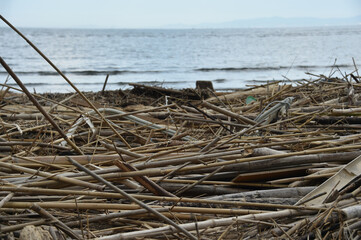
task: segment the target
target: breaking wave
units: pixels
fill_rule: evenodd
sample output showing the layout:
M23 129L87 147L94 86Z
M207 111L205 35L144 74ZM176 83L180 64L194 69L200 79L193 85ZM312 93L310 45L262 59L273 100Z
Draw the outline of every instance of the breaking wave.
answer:
M339 64L341 65L330 65L326 66L312 65L306 65L286 66L281 66L261 67L237 67L211 68L198 68L194 70L197 71L204 72L221 71L270 71L274 70L293 69L301 69L299 70L306 69L314 69L327 68L338 67L340 68L353 67L353 65Z

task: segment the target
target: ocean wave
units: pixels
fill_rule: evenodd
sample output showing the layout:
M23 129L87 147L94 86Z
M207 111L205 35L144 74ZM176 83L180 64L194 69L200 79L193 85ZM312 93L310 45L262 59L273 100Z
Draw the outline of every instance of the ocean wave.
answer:
M40 86L44 86L51 85L53 84L43 83L24 83L25 86L31 86L29 87ZM18 87L17 86L19 85L16 83L7 83L7 85L12 86ZM58 85L62 85L64 84L60 84Z
M137 81L135 82L139 84L150 85L162 85L162 84L166 85L173 84L173 85L184 84L188 83L188 81ZM25 82L24 85L29 86L69 86L68 82L63 81L65 82L56 82L52 83L46 82ZM105 82L94 82L88 83L90 82L73 82L76 86L87 85L91 85L96 86L98 85L103 86ZM107 85L127 85L133 82L108 82ZM15 83L8 83L7 85L13 86L17 86L17 84Z
M24 85L27 86L71 86L66 82L59 82L53 83L35 82L25 82ZM77 86L84 85L95 85L93 86L100 85L100 86L104 85L104 82L90 82L92 83L86 82L73 82L73 84ZM6 85L15 86L19 86L15 83L9 83ZM107 83L107 85L117 85L117 83ZM123 83L126 84L128 83Z
M116 70L106 71L102 70L102 71L89 70L85 70L83 71L68 71L70 72L65 71L65 73L69 74L80 75L108 75L106 74L112 75L131 74L141 74L146 73L150 74L155 73L160 73L165 71L155 70L147 70L141 71L123 70Z
M195 71L205 72L220 71L270 71L274 70L291 69L314 69L327 68L338 67L340 68L353 67L353 65L341 64L337 65L328 65L324 66L316 65L305 65L285 66L281 66L261 67L231 67L217 68L219 67L211 68L199 68L193 70Z
M64 74L69 74L86 76L101 75L108 75L106 74L112 75L133 74L146 74L163 73L167 71L164 71L157 70L149 71L148 70L142 71L122 70L113 70L109 71L101 70L81 70L77 71L63 71ZM53 76L60 75L56 72L50 71L19 71L15 73L21 75L30 75L49 76ZM4 71L0 71L0 74L6 74L8 73Z
M253 71L273 71L290 69L309 70L307 71L318 69L330 68L334 67L345 68L353 68L353 65L343 64L336 65L305 65L283 66L279 66L257 67L212 67L196 68L192 71L199 72L220 72L218 71L227 72ZM66 71L66 70L62 73L80 76L95 76L100 75L104 76L108 74L111 76L127 74L152 74L169 73L173 71L168 70L141 70L137 71L133 70L108 70L110 71L102 70L82 70ZM52 71L17 71L16 74L21 75L26 75L49 76L55 76L60 75L56 72ZM7 75L7 71L0 71L0 75Z

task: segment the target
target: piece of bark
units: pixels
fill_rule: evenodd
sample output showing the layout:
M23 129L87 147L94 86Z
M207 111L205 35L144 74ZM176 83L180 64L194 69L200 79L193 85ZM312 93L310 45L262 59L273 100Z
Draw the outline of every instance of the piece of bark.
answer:
M355 178L361 174L361 155L346 165L334 175L326 181L311 192L302 198L296 205L301 205L310 206L317 205L321 204L325 202L329 196L333 196L331 195L336 193L335 192L340 190ZM326 194L321 195L320 194L325 192ZM314 197L320 195L319 197L316 198Z

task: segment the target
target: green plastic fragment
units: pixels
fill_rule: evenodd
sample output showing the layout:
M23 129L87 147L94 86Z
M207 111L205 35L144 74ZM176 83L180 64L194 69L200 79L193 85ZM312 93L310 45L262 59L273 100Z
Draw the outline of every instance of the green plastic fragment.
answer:
M254 101L258 101L252 96L248 96L246 99L246 104L249 104Z

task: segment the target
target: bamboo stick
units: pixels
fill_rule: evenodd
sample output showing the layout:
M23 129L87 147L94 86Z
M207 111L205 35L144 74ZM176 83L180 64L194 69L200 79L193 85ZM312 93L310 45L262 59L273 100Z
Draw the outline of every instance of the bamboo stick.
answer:
M242 122L254 125L256 124L256 122L241 115L236 114L227 110L220 108L208 102L204 101L202 102L202 106L206 107L221 113L223 114L231 117L241 121Z
M14 231L20 230L27 226L32 225L36 226L41 225L48 223L53 223L47 219L40 219L42 220L37 220L25 223L9 226L2 226L1 229L1 233L13 232Z
M72 229L71 229L66 225L52 215L50 213L43 209L37 204L33 204L30 208L32 210L36 212L40 215L50 220L57 225L57 227L64 231L68 236L74 239L82 239L81 237L74 233Z
M195 223L181 224L181 226L189 230L201 229L208 228L213 228L219 226L227 226L235 222L242 221L240 220L244 219L265 220L270 218L274 219L277 218L293 216L297 215L297 212L290 210L285 210L277 212L265 213L250 215L245 215L244 217L240 217L217 219L213 219ZM98 239L103 240L128 239L143 237L148 236L146 237L155 236L161 234L165 234L176 233L177 231L176 229L169 226L164 227L148 230L135 231L128 233L122 233L101 237Z
M87 210L91 209L96 210L96 209L115 210L137 210L141 207L134 204L125 204L103 203L82 203L60 202L8 202L4 204L4 208L19 208L23 209L30 208L35 204L42 208L47 209L80 209ZM171 206L165 208L172 212L195 213L210 214L236 215L259 214L257 213L270 212L263 210L239 209L211 208L191 207ZM158 207L154 206L148 206L150 207L158 212ZM148 213L151 211L146 209ZM165 218L162 214L162 219ZM153 214L153 212L150 213Z
M181 202L188 203L194 203L215 204L242 207L255 207L272 208L288 209L311 210L323 210L319 208L300 206L274 204L268 203L269 204L262 203L248 202L217 200L196 198L178 197L174 197L152 196L146 195L132 194L132 196L140 200L146 200L168 202L172 202L176 203ZM5 191L18 192L38 194L53 195L57 195L61 196L68 195L80 196L84 195L89 196L109 198L120 199L124 198L123 196L117 193L101 192L97 192L74 190L45 189L38 188L20 187L1 187L0 185L0 190Z

